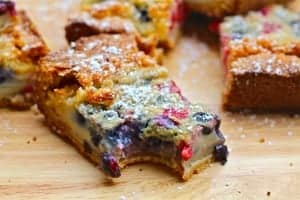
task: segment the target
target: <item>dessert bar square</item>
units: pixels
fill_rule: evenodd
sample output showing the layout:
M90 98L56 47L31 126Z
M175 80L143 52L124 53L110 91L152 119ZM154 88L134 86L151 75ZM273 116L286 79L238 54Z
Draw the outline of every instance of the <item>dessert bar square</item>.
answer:
M295 112L300 111L300 61L299 57L300 37L300 18L298 14L280 6L271 6L256 12L251 12L245 16L237 16L225 18L225 20L221 25L222 57L226 73L226 83L223 101L223 105L226 110L237 111L241 110L266 111L274 111Z
M104 1L100 0L92 1L88 0L82 2L82 12L70 17L66 29L66 37L68 41L74 41L83 36L89 36L101 33L135 33L139 41L139 45L147 54L158 55L156 47L167 49L173 47L179 34L179 27L184 18L185 12L182 0L164 0L160 1L152 0L112 0Z
M15 108L22 109L26 108L32 104L32 86L31 80L37 64L38 59L42 56L46 55L47 51L47 47L34 26L24 11L16 11L14 3L10 1L0 1L1 10L0 11L0 107L9 106Z
M154 60L139 49L134 34L101 34L99 35L79 39L66 51L52 53L42 59L36 82L37 100L39 108L44 115L50 128L58 134L68 139L78 150L95 163L100 165L101 169L110 177L120 177L120 169L131 163L145 161L162 163L177 172L186 181L192 174L214 160L226 163L228 151L224 144L225 140L220 130L220 118L215 114L208 111L201 105L190 103L182 94L180 90L173 81L168 79L166 68L158 65Z

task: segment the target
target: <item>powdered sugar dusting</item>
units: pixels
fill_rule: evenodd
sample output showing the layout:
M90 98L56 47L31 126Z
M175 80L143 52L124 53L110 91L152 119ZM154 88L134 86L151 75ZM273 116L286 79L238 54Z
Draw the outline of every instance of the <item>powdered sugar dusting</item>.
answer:
M127 199L126 196L122 195L119 197L119 200L126 200Z
M115 54L121 54L122 52L122 50L114 46L110 46L108 47L102 47L103 50L108 53Z
M4 120L2 121L1 122L1 126L2 124L1 128L3 131L3 129L10 133L15 134L17 134L17 129L13 126L9 120Z
M293 136L294 133L292 131L288 131L287 135L288 133L288 136Z
M96 39L95 41L93 41L87 44L85 48L83 49L87 50L90 50L96 47L99 43ZM73 46L70 47L75 47L76 45L77 44L73 43Z
M261 70L262 68L260 63L259 62L255 62L253 63L254 67L254 72L258 73L262 71Z
M179 190L182 190L184 188L181 186L177 186L178 191Z
M282 72L283 74L281 67L280 69L279 67L275 69L275 74L280 75L278 76L282 75Z
M0 140L0 147L1 147L6 143L4 141Z

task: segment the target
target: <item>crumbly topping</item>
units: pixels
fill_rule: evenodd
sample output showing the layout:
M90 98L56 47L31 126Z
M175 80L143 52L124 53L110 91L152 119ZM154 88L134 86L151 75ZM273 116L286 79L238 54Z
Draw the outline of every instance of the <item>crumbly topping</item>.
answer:
M133 35L117 35L119 34L109 35L102 34L102 35L81 39L77 43L73 43L71 48L65 52L54 53L47 56L41 63L47 67L60 69L60 74L63 76L70 73L77 77L81 85L97 84L97 80L101 82L102 79L106 77L121 71L127 67L135 68L152 66L154 65L150 58L141 52L138 52L137 44ZM88 80L89 77L94 77L96 81Z
M281 6L270 6L272 7L267 7L262 10L258 12L254 11L250 12L247 16L243 17L241 16L227 17L222 25L222 30L223 34L230 36L232 40L239 40L243 38L250 38L265 37L278 43L284 43L297 40L298 42L300 38L299 32L300 34L299 26L300 22L300 18L298 14L290 11L286 9Z
M58 74L61 79L74 80L66 83L66 84L70 86L76 82L79 86L83 88L86 100L93 104L97 102L108 104L112 103L116 96L115 91L113 91L114 84L125 84L143 81L146 77L147 79L162 77L166 76L165 68L156 65L154 60L142 52L138 50L136 39L134 35L122 34L102 34L100 35L81 39L75 43L72 43L70 48L66 51L62 51L50 54L46 57L42 59L41 64L42 71L53 75ZM58 84L60 83L53 82L50 84Z
M262 73L275 75L280 76L284 76L288 77L290 76L299 75L300 73L300 59L296 56L289 56L282 54L277 54L263 53L265 54L261 54L249 56L244 58L240 58L235 61L232 63L230 71L234 73L234 74L255 73Z
M221 26L221 32L222 54L224 64L231 68L234 61L242 66L239 70L236 63L233 71L237 73L243 73L251 69L255 73L263 72L266 73L271 73L279 75L286 75L290 73L298 71L298 60L295 58L288 58L284 59L287 63L281 59L276 58L276 62L274 62L275 57L284 57L281 55L292 55L299 56L300 38L297 28L300 23L300 19L299 15L288 10L280 6L272 6L264 8L260 11L251 11L248 15L244 16L227 17ZM241 58L257 55L257 57L265 58L267 61L254 60L251 58L247 61ZM290 69L286 69L288 64L291 65ZM251 62L247 69L244 67ZM246 61L242 65L241 61ZM258 54L266 54L262 56ZM274 56L270 54L276 54ZM270 55L267 58L266 55Z

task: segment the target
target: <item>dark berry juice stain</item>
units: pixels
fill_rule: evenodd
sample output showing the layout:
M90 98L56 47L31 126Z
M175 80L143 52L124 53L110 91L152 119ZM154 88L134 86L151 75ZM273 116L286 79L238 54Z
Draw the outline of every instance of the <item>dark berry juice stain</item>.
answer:
M0 84L1 84L7 81L12 79L13 77L13 72L10 70L4 68L0 68Z

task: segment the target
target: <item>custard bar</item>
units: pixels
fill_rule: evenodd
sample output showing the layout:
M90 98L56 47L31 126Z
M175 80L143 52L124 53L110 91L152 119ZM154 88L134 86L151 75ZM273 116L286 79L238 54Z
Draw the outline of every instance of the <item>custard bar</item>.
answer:
M32 87L31 79L37 63L38 59L42 56L46 55L47 51L47 47L34 26L24 11L15 11L15 4L11 1L0 1L0 107L4 107L6 106L21 109L28 108L32 103Z
M89 36L101 33L135 33L140 41L139 45L145 47L142 49L151 54L154 47L161 47L167 49L174 46L179 33L179 27L185 16L185 11L182 0L160 0L162 1L152 0L86 0L82 2L82 12L71 17L66 27L66 37L68 41L74 41L83 36Z
M300 15L280 6L270 6L256 12L251 12L245 16L237 16L225 18L225 20L221 25L222 59L225 67L226 75L226 86L223 101L223 105L226 110L237 111L243 110L262 111L300 112L300 106Z
M36 82L37 100L39 108L44 115L49 126L53 131L69 140L81 153L100 166L108 177L120 177L120 169L131 163L146 161L161 163L176 171L185 180L213 160L225 163L227 159L228 151L224 144L225 140L220 130L220 117L208 111L202 105L190 103L183 95L175 83L167 78L167 71L164 67L157 65L155 61L138 48L136 37L131 34L101 34L99 35L78 39L68 50L52 53L42 59Z

